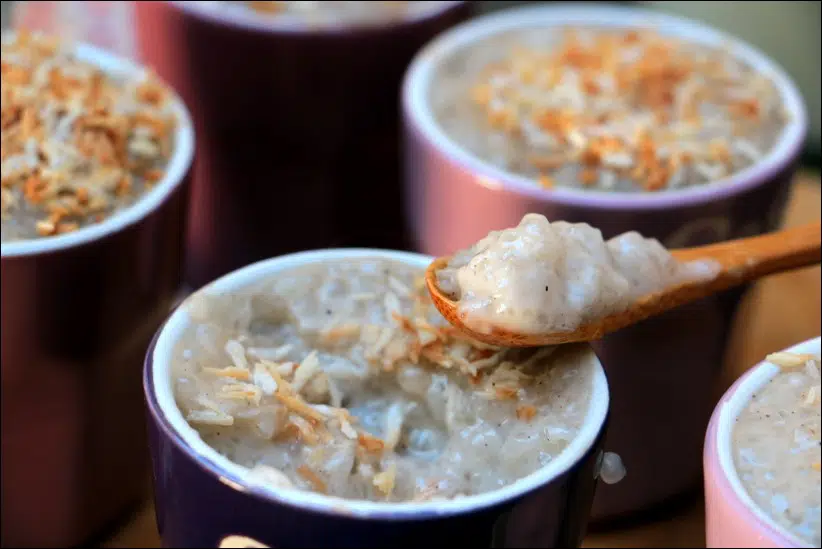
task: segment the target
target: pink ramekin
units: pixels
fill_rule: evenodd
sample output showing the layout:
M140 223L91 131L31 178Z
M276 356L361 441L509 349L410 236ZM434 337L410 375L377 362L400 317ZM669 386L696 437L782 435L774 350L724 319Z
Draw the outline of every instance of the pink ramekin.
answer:
M767 548L772 547L813 547L809 543L798 538L771 519L762 509L758 507L744 489L733 465L731 433L733 424L753 394L763 386L779 372L778 366L763 362L752 368L733 384L724 395L714 411L706 434L703 458L706 512L706 542L708 548L733 547ZM820 354L820 336L784 350L790 352Z

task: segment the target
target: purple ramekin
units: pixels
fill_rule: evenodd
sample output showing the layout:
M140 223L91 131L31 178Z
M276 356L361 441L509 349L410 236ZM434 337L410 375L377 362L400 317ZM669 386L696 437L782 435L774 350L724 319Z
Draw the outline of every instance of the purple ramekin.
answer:
M733 425L754 394L770 381L780 371L778 367L766 362L761 362L749 370L728 389L715 408L706 434L703 454L706 518L706 545L710 548L758 547L789 548L812 547L809 542L801 539L781 526L756 504L745 489L734 465L732 446ZM820 354L820 336L783 350L794 353Z
M487 493L444 502L390 503L346 500L298 490L279 490L249 481L248 469L233 463L206 444L185 420L174 399L170 366L173 349L189 323L186 301L170 317L155 338L147 354L144 377L153 465L157 522L164 547L216 547L246 537L271 547L418 547L433 544L462 544L471 547L578 547L584 534L600 467L609 406L608 382L599 361L590 347L583 356L596 366L592 394L585 426L569 446L546 467L502 489ZM432 258L416 254L370 249L317 250L287 255L253 264L217 280L202 290L209 293L229 293L296 266L325 261L354 261L364 258L379 258L402 262L423 269Z
M172 159L163 178L138 203L102 222L69 234L41 239L2 243L0 318L2 345L2 547L44 547L71 546L85 542L145 495L149 467L140 379L142 360L152 336L167 316L181 282L188 180L195 138L185 105L175 97L174 102L178 122ZM143 70L130 62L88 45L77 45L78 57L116 75L134 75Z
M422 15L379 26L343 26L313 28L284 23L276 18L257 17L240 10L202 8L195 2L136 2L137 30L141 56L178 90L193 112L198 141L187 242L186 283L193 289L238 267L275 255L316 248L362 246L407 249L408 241L402 206L399 97L402 75L416 52L434 35L469 17L471 2L449 2Z
M580 5L546 5L518 8L478 18L448 31L421 50L406 73L403 90L407 216L418 251L437 256L448 255L477 241L489 232L517 225L524 213L540 212L550 219L590 223L609 237L631 230L659 239L669 248L693 246L772 231L780 224L807 127L805 108L794 84L778 66L754 48L700 23L635 7L588 4ZM620 193L563 188L543 189L521 177L507 173L476 157L455 143L440 129L428 105L427 96L434 69L456 49L502 31L532 26L654 26L661 32L704 43L729 45L743 58L774 77L792 119L773 151L752 167L723 180L693 188L657 193ZM639 511L699 486L701 475L701 443L714 402L713 391L719 375L732 320L745 288L739 288L677 309L614 334L594 345L608 371L613 397L613 418L608 442L633 472L630 481L598 491L592 516L597 520Z

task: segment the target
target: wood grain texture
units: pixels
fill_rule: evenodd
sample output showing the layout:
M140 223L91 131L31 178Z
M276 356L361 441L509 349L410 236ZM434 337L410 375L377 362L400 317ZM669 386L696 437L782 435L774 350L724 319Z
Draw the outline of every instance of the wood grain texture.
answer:
M819 335L821 330L820 309L822 270L817 266L770 277L759 282L744 299L737 317L726 358L722 384L717 389L717 397L741 374L762 359L766 354ZM698 495L691 503L656 515L653 520L589 534L584 544L586 548L625 547L704 547L704 511ZM142 547L159 548L160 543L155 526L153 504L147 503L120 529L102 544L103 547L118 548ZM794 188L785 226L793 227L819 220L822 216L822 196L820 192L819 175L802 176Z

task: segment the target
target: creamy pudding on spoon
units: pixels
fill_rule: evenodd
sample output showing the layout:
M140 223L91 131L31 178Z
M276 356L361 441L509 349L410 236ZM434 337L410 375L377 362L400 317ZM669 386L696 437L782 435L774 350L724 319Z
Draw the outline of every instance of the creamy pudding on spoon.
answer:
M437 286L457 302L458 311L465 325L478 332L487 332L496 327L524 334L571 332L586 323L626 310L641 297L678 284L713 279L719 271L719 265L709 259L680 263L655 239L646 239L636 232L628 232L605 241L599 230L583 223L550 222L540 214L527 214L517 227L493 232L473 246L454 255L445 267L437 271Z

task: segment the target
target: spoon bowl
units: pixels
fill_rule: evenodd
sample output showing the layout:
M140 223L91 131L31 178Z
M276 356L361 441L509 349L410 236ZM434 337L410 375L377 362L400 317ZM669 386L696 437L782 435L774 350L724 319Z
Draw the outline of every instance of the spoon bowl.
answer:
M822 237L822 224L817 222L759 236L734 240L705 246L672 250L672 255L680 262L711 259L717 262L721 268L715 278L688 282L668 287L661 291L643 296L626 309L581 325L572 331L543 333L523 333L492 325L484 326L480 329L475 328L460 310L458 302L441 290L437 284L436 273L448 264L450 257L441 257L434 260L426 270L425 281L434 304L447 321L474 339L488 344L509 347L524 347L554 345L566 343L597 340L609 333L626 327L679 306L727 289L768 275L813 265L819 263Z

